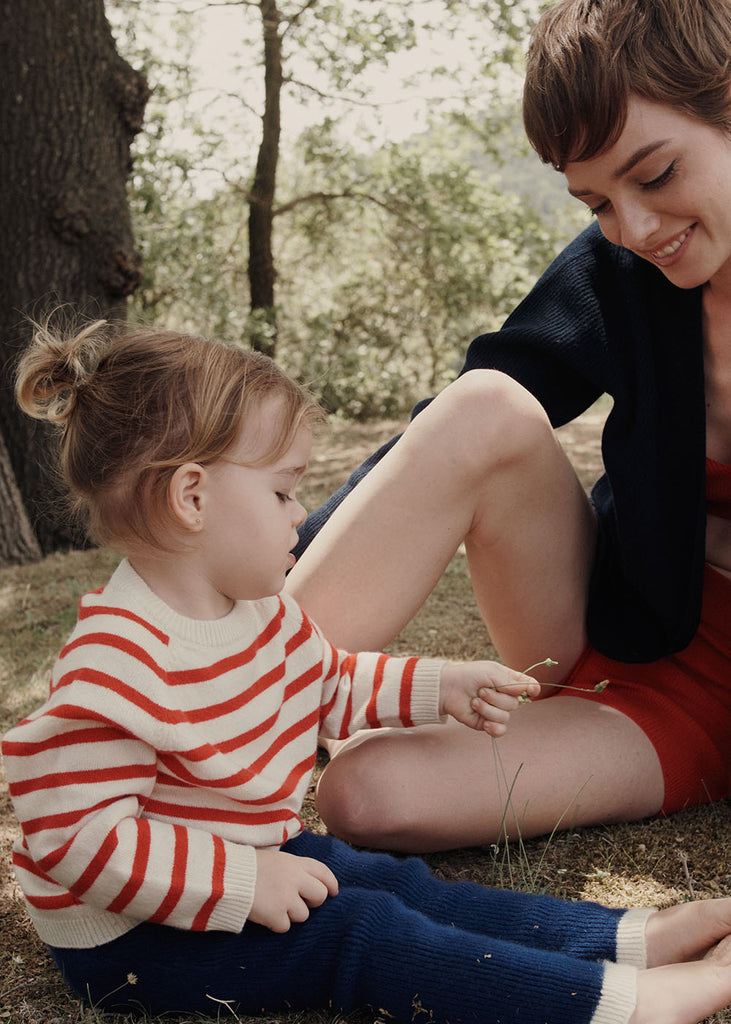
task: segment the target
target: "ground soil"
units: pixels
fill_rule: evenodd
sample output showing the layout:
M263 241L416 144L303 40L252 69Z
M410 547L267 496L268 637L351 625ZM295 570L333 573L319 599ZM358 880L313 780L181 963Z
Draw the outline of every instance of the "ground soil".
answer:
M459 850L427 857L433 869L444 877L547 892L574 899L593 899L614 906L667 905L694 897L703 898L731 895L731 801L723 802L652 821L571 831L523 844ZM0 569L0 733L44 698L47 674L55 652L74 622L77 596L103 583L115 561L107 554L91 551L55 555L31 566ZM123 1024L121 1019L84 1006L66 989L27 920L10 865L10 847L17 834L4 777L0 778L0 1024ZM394 644L394 649L453 658L495 657L489 638L472 599L464 556L458 553L432 597ZM357 425L336 423L315 452L303 497L313 507L333 490L362 458L399 428L395 423ZM559 432L585 486L600 472L599 435L607 408L599 406ZM313 1013L277 1018L312 1024L329 1024L332 1016ZM316 828L320 826L310 797L307 808L308 822ZM715 1024L731 1024L731 1010L713 1017ZM169 1024L192 1024L192 1017L167 1017ZM361 1024L377 1019L368 1013L354 1018Z

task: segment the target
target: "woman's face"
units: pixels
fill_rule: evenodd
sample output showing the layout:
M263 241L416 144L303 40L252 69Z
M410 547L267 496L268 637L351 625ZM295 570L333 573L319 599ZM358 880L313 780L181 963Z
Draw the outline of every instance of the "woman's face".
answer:
M692 288L717 278L731 282L731 140L726 134L670 106L632 97L629 101L626 124L617 142L607 151L586 161L568 163L564 171L571 194L583 201L594 213L606 238L656 265L670 281L682 288Z

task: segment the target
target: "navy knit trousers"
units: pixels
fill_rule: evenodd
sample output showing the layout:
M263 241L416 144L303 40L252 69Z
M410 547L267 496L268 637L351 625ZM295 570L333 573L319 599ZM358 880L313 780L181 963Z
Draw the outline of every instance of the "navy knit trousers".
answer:
M245 1014L307 1008L330 1008L338 1013L369 1007L404 1024L423 1019L433 1024L508 1024L570 1024L589 1021L599 1000L603 979L602 960L614 960L619 912L588 902L573 903L549 897L490 889L472 883L438 881L419 858L398 859L385 854L359 852L332 837L303 833L282 847L291 854L316 858L329 865L339 882L339 892L283 935L248 922L240 933L185 931L146 922L108 944L88 949L51 949L69 985L95 1005L124 1012L203 1012L215 1017L226 1007Z

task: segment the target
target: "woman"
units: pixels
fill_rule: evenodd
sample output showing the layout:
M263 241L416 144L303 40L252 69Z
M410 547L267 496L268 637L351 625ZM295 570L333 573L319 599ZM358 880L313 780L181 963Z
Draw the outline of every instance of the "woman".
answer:
M329 828L353 841L415 851L494 841L502 833L540 834L555 827L634 819L729 795L731 780L731 327L731 0L563 0L539 21L529 52L524 102L525 127L541 158L564 173L570 192L589 207L597 220L560 255L498 333L478 337L470 346L462 376L416 416L405 433L346 497L340 494L305 524L304 543L322 526L291 576L289 587L337 644L354 647L384 646L414 614L464 539L479 608L503 660L521 670L550 656L558 664L535 672L544 685L561 681L573 687L524 708L494 750L482 736L462 737L456 729L373 736L340 749L323 775L318 803ZM602 443L605 471L588 502L551 429L577 416L605 391L614 399Z

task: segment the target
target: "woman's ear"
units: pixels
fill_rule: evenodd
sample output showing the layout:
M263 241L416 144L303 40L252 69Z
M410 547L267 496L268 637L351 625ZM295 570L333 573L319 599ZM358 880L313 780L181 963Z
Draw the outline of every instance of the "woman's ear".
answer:
M207 482L207 474L205 468L196 463L185 463L176 469L170 481L168 489L168 499L170 510L176 522L185 530L191 532L199 532L202 528L202 518Z

